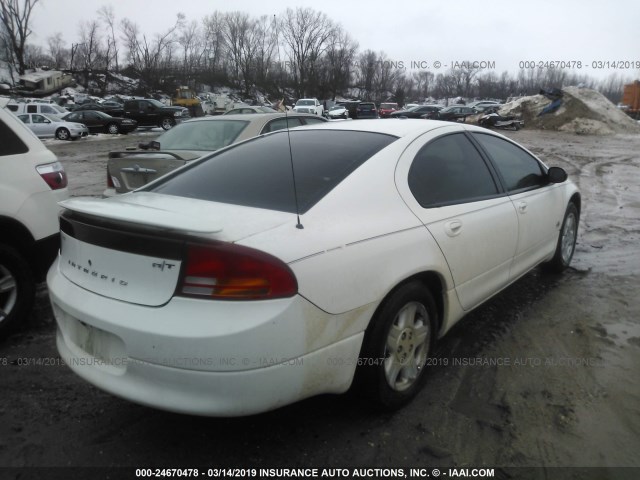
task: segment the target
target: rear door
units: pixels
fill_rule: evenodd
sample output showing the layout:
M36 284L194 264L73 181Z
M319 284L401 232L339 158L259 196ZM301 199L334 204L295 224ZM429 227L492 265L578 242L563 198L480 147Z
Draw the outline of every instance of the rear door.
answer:
M454 281L457 295L463 308L469 310L488 298L508 283L510 267L516 248L518 228L516 213L508 196L502 191L491 166L487 164L474 144L460 128L451 126L442 128L424 135L409 147L401 159L396 175L396 182L407 204L426 227L438 244L446 259Z

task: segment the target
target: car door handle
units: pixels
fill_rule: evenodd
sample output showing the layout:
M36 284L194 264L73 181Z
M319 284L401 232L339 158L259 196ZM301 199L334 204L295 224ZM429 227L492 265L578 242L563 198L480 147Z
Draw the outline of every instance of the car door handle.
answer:
M462 223L461 221L456 219L446 223L445 226L445 231L448 236L452 237L456 236L461 233L462 227Z
M519 202L517 206L518 211L523 214L526 213L528 204L525 202Z

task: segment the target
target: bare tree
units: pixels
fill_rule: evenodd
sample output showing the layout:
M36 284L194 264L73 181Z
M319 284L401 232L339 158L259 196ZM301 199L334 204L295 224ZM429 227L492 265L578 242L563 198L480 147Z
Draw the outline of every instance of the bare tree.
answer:
M375 64L375 71L373 79L373 100L378 101L386 100L393 95L392 91L397 82L398 78L404 75L403 70L399 69L394 62L389 59L384 52L379 52L377 60Z
M344 90L349 86L353 72L353 66L357 51L358 44L354 42L348 34L340 28L336 28L336 35L334 40L326 51L324 57L324 66L323 70L326 76L325 83L332 98L335 98L338 92Z
M115 66L115 71L119 73L119 52L115 32L115 15L112 6L102 6L98 11L98 16L105 25L108 32L107 40L106 53L107 69L111 69L113 63Z
M88 88L89 80L95 70L102 66L106 68L106 66L100 64L104 61L104 52L101 44L102 40L100 36L100 26L97 20L94 20L81 23L80 28L80 37L81 41L77 59L82 67L84 78L84 87Z
M367 50L359 55L356 64L357 68L356 77L356 83L361 92L361 96L366 100L370 100L373 92L373 84L376 71L376 64L378 60L377 54L371 50Z
M335 25L324 13L316 11L310 8L298 8L294 10L288 9L279 27L285 43L289 49L288 53L294 72L294 79L298 96L304 96L309 92L317 87L316 82L317 78L314 77L321 55L330 46L335 35Z
M203 18L204 40L204 53L209 71L214 79L217 72L226 70L223 58L225 50L224 29L224 17L220 12L216 12Z
M50 57L52 64L53 68L57 69L61 69L66 67L68 60L68 55L69 53L67 49L65 49L62 34L61 32L57 32L57 33L47 38L48 49L48 53Z
M30 18L34 7L38 2L38 0L0 0L0 21L3 25L3 35L8 46L12 54L12 60L18 64L18 71L20 75L24 74L26 69L25 52L27 39L32 32L29 26Z
M278 39L275 19L264 15L258 18L254 26L255 30L254 34L256 43L255 62L255 82L258 84L267 85L270 79L271 69L274 62L274 58L278 44Z
M434 81L435 76L432 72L425 70L420 70L422 71L412 73L412 77L415 82L415 94L419 97L424 100L430 96L430 88Z
M182 71L183 83L188 84L191 76L199 70L205 53L203 46L203 40L198 23L194 20L192 22L183 24L180 29L180 34L176 42L182 47Z
M126 18L122 20L121 25L122 31L127 48L130 66L134 72L138 74L146 87L158 88L162 82L162 77L161 72L166 68L172 57L173 53L172 45L175 41L175 32L180 28L183 23L185 18L183 14L178 14L175 24L162 34L157 34L153 41L147 39L146 35L140 33L138 25Z
M227 50L231 63L232 78L234 79L237 86L243 89L247 95L251 87L254 82L257 59L261 43L261 35L259 22L255 19L251 19L247 13L239 12L232 12L225 15L224 30L224 37Z

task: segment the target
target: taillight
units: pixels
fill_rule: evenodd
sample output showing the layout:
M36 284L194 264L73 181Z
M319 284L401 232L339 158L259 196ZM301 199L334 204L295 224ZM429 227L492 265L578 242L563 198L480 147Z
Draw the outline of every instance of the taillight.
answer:
M61 189L67 187L68 180L67 179L66 173L63 167L59 162L51 163L50 164L40 165L35 168L43 179L49 186L53 190Z
M291 297L297 293L297 281L292 271L284 262L269 254L248 247L227 243L218 242L209 245L195 244L188 244L186 258L177 294L190 297L229 300L255 300Z
M110 188L115 188L115 186L112 178L107 167L107 187Z

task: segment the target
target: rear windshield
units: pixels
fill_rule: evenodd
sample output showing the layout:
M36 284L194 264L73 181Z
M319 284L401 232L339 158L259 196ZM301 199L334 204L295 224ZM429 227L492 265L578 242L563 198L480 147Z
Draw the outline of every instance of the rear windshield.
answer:
M192 166L168 177L164 182L148 189L153 192L212 201L296 213L296 207L292 176L292 167L287 132L277 132L236 146L196 162ZM321 130L291 130L290 135L297 194L300 213L305 213L345 178L376 153L394 141L396 137L378 133L351 131Z
M394 103L382 103L380 106L381 109L397 109L398 107L398 105Z
M157 140L160 144L160 150L183 150L206 151L210 152L224 147L233 143L243 130L248 126L249 122L242 120L200 120L198 121L188 122L182 123L172 128L160 136Z

